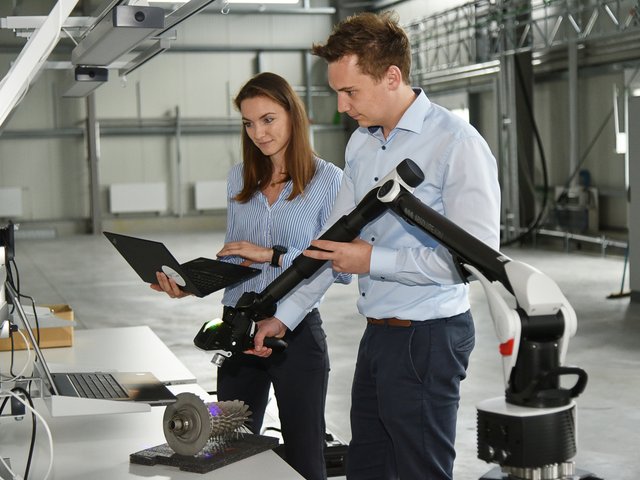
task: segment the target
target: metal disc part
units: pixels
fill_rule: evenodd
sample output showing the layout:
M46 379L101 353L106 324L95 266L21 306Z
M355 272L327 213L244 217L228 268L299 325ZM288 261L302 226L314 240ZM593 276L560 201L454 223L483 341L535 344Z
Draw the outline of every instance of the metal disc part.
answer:
M203 450L211 434L211 418L210 413L204 401L194 394L186 392L178 394L176 402L166 407L163 419L163 427L165 438L168 444L178 455L195 455Z

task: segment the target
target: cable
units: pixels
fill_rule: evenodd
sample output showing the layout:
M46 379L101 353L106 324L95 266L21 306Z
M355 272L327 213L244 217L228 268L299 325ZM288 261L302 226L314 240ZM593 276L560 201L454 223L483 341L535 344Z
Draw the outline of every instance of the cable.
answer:
M539 226L548 214L547 208L549 184L546 157L537 124L533 115L533 110L528 95L522 95L530 118L540 155L543 172L544 189L542 200L542 205L536 219L529 225L525 231L516 237L508 241L500 244L506 247L523 239ZM590 144L588 146L574 170L566 181L559 197L565 196L568 192L569 186L584 164L591 150L612 116L614 112L613 107L603 121ZM520 64L517 59L514 62L520 83L524 85L524 78ZM630 79L624 84L626 90L640 72L640 67L636 67Z
M615 111L613 106L602 122L592 140L586 149L574 170L569 176L563 185L563 189L558 196L558 198L566 197L571 183L575 177L580 171L586 160L592 148L595 146L596 142L604 130ZM624 85L624 90L628 89L632 82L634 81L640 70L640 65L634 71L627 82Z
M49 463L48 468L42 480L46 480L49 476L52 470L53 464L53 442L51 432L47 422L38 411L26 402L18 395L12 391L0 390L0 393L5 393L10 395L17 399L21 403L27 408L40 420L46 431L49 442L50 459ZM20 478L12 472L14 478ZM30 395L27 397L30 398Z
M0 406L0 415L1 415L4 409L9 398L10 397L5 397ZM1 458L1 454L0 456Z
M36 340L39 347L40 344L40 332L39 319L38 319L36 306L33 297L17 292L19 297L29 299L31 303L33 314L34 312L34 316L36 327Z
M14 286L13 280L13 275L10 268L8 275L15 290L18 292L20 291L20 276L18 268L14 258L12 258L10 262L11 265L13 265L13 269L15 269L16 279L16 284Z
M13 372L14 359L15 347L13 335L10 335L11 350L10 361L10 365L9 372L11 376L16 376Z
M13 257L6 266L6 274L7 276L6 281L13 286L14 286L11 264L12 262L16 270L16 275L18 279L18 286L19 284L19 274ZM11 351L10 369L9 370L11 376L16 376L13 372L14 361L15 345L13 335L10 335ZM12 303L11 308L10 315L14 313L15 306Z
M32 460L35 443L36 435L36 418L34 412L33 414L34 408L33 401L30 394L24 389L20 387L16 387L11 390L12 392L21 393L26 397L32 410L32 432L29 450L27 461L25 469L25 473L23 479L28 480L28 477Z
M19 270L14 257L9 264L9 268L7 268L7 280L16 292L19 298L26 298L30 300L32 308L34 315L36 327L36 341L39 346L40 344L40 329L38 316L34 299L30 296L20 293L20 277ZM14 282L13 274L13 270L15 270L15 275L16 281Z
M21 371L17 374L11 373L12 378L5 378L3 376L2 380L6 382L12 382L23 376L25 371L30 364L32 355L30 344L24 334L18 328L17 333L21 335L27 351L27 359Z
M542 205L534 221L528 226L526 230L514 238L502 243L501 246L508 246L520 241L536 229L541 222L547 208L547 200L549 185L546 156L544 150L540 134L533 114L533 110L529 96L524 91L523 97L527 111L533 130L540 156L543 173L544 188L543 195ZM519 62L516 56L514 62L520 85L524 85L524 76Z

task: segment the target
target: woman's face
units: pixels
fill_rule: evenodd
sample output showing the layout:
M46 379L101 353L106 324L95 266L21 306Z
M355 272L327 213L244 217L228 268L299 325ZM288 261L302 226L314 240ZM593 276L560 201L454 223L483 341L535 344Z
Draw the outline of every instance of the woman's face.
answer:
M264 155L268 156L275 161L283 161L285 152L290 140L291 132L290 114L283 107L268 97L260 96L242 100L240 110L244 127L249 137Z

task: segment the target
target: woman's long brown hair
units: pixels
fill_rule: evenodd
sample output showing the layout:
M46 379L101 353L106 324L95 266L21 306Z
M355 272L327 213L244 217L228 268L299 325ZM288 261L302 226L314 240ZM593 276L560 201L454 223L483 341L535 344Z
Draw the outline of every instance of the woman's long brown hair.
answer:
M234 100L235 107L239 110L243 101L250 98L261 97L269 98L281 106L289 113L291 129L290 138L285 154L285 167L288 175L288 179L292 179L293 189L287 200L291 200L302 193L315 174L315 167L314 154L309 138L309 124L305 109L301 101L290 85L285 79L274 73L264 72L253 77L243 86ZM234 199L244 204L257 192L263 189L271 179L273 166L269 158L263 154L251 139L243 127L242 134L243 172L243 188Z

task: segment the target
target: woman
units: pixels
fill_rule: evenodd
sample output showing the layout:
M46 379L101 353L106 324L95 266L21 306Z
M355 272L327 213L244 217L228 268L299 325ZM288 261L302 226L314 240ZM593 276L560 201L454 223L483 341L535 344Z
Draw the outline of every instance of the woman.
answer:
M263 270L262 274L243 283L226 289L222 301L228 314L228 307L234 307L242 294L247 291L261 292L316 238L330 212L340 184L342 173L340 169L316 156L310 145L308 120L302 103L286 80L274 73L261 73L250 80L242 87L234 102L241 114L244 128L242 135L243 164L232 167L227 180L228 214L225 244L217 255L227 261L253 266ZM236 355L226 361L218 371L217 392L219 400L239 399L247 403L253 413L250 429L259 434L268 400L270 385L274 386L287 462L308 480L327 478L324 457L325 433L324 409L328 382L329 362L325 337L319 312L315 307L296 330L285 335L288 346L283 352L276 352L267 360L250 355ZM153 287L175 297L184 296L172 280L158 272L158 285ZM351 275L339 275L336 280L348 284Z

